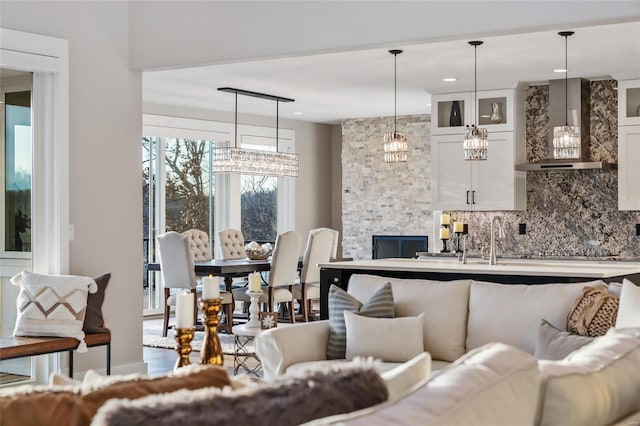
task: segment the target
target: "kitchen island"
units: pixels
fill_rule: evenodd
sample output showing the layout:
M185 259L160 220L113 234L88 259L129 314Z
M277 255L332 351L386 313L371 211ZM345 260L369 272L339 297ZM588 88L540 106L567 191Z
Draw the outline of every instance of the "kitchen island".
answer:
M319 265L321 269L320 314L322 319L328 318L328 293L330 285L334 284L346 290L349 278L353 274L369 274L395 278L414 278L447 281L459 279L470 279L509 284L533 284L578 282L600 279L607 282L618 281L627 278L637 283L640 282L640 262L608 261L587 261L524 259L500 259L496 265L489 265L487 260L477 259L468 259L466 265L453 258L429 258L427 259L382 259L327 263Z

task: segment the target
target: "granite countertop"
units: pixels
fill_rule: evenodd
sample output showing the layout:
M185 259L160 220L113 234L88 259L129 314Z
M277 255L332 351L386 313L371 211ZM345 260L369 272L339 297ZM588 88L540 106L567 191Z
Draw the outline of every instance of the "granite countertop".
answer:
M498 265L489 265L487 260L479 258L468 258L466 264L460 263L454 255L446 257L427 257L419 259L393 259L359 260L348 262L339 262L320 264L320 268L331 269L343 269L403 271L471 274L533 276L577 277L595 279L600 279L640 274L640 262L626 262L611 260L566 260L568 259L556 260L547 258L543 259L514 259L498 258Z
M619 261L640 262L640 256L617 256L613 255L609 256L568 256L550 255L528 254L509 254L511 255L498 256L499 259L524 259L547 260L570 261L593 261L600 262ZM448 253L419 252L420 258L427 258L431 257L440 258L458 258L460 254ZM480 258L479 253L474 253L467 258Z

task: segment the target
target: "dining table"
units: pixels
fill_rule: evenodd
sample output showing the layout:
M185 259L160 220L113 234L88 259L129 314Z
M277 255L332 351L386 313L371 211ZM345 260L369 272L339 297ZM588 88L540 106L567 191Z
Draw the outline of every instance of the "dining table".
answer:
M270 259L262 260L252 260L247 258L243 259L226 260L216 259L205 261L194 262L195 272L197 276L215 276L222 277L227 291L231 291L233 278L248 276L251 272L265 272L270 270ZM147 271L161 271L161 266L159 262L152 262L147 264ZM301 268L301 261L299 261L299 268Z

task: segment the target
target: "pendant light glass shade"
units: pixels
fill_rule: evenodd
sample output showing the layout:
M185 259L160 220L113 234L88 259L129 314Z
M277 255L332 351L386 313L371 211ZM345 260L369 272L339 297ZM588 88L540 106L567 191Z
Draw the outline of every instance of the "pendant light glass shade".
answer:
M464 160L469 161L476 161L487 160L488 155L488 133L486 128L479 128L474 124L470 126L466 126L463 144L464 156ZM471 41L468 43L474 47L474 105L476 105L476 110L478 110L477 101L477 47L478 46L484 43L481 41ZM479 115L478 111L475 115Z
M567 50L568 37L575 33L572 31L562 31L557 34L565 38L565 126L556 126L553 130L553 158L558 159L579 159L581 156L581 145L580 126L568 126L568 89L567 85L568 75L568 59Z
M407 156L408 146L406 133L396 131L396 123L397 119L396 112L397 104L396 100L397 94L397 73L396 60L398 54L402 53L402 50L395 50L395 49L388 52L394 55L394 131L385 133L383 138L384 144L384 161L387 163L392 163L407 162Z
M471 127L467 126L465 130L465 136L463 144L464 154L464 159L468 161L487 160L488 142L488 134L486 128L479 128L473 125Z
M278 137L279 127L278 123L279 113L279 101L291 102L295 100L266 94L231 88L219 88L218 90L234 93L236 97L235 106L235 141L233 147L214 147L212 155L213 170L217 173L257 175L280 177L297 177L299 172L299 154L278 152ZM276 101L276 151L246 149L237 147L237 98L238 94L262 98Z

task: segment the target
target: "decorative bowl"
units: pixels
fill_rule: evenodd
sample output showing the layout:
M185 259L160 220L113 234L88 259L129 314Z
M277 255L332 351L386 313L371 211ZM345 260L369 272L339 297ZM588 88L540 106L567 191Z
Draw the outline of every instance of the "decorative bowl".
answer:
M248 258L251 260L266 260L271 254L272 250L262 248L256 249L252 249L246 248L245 250Z

